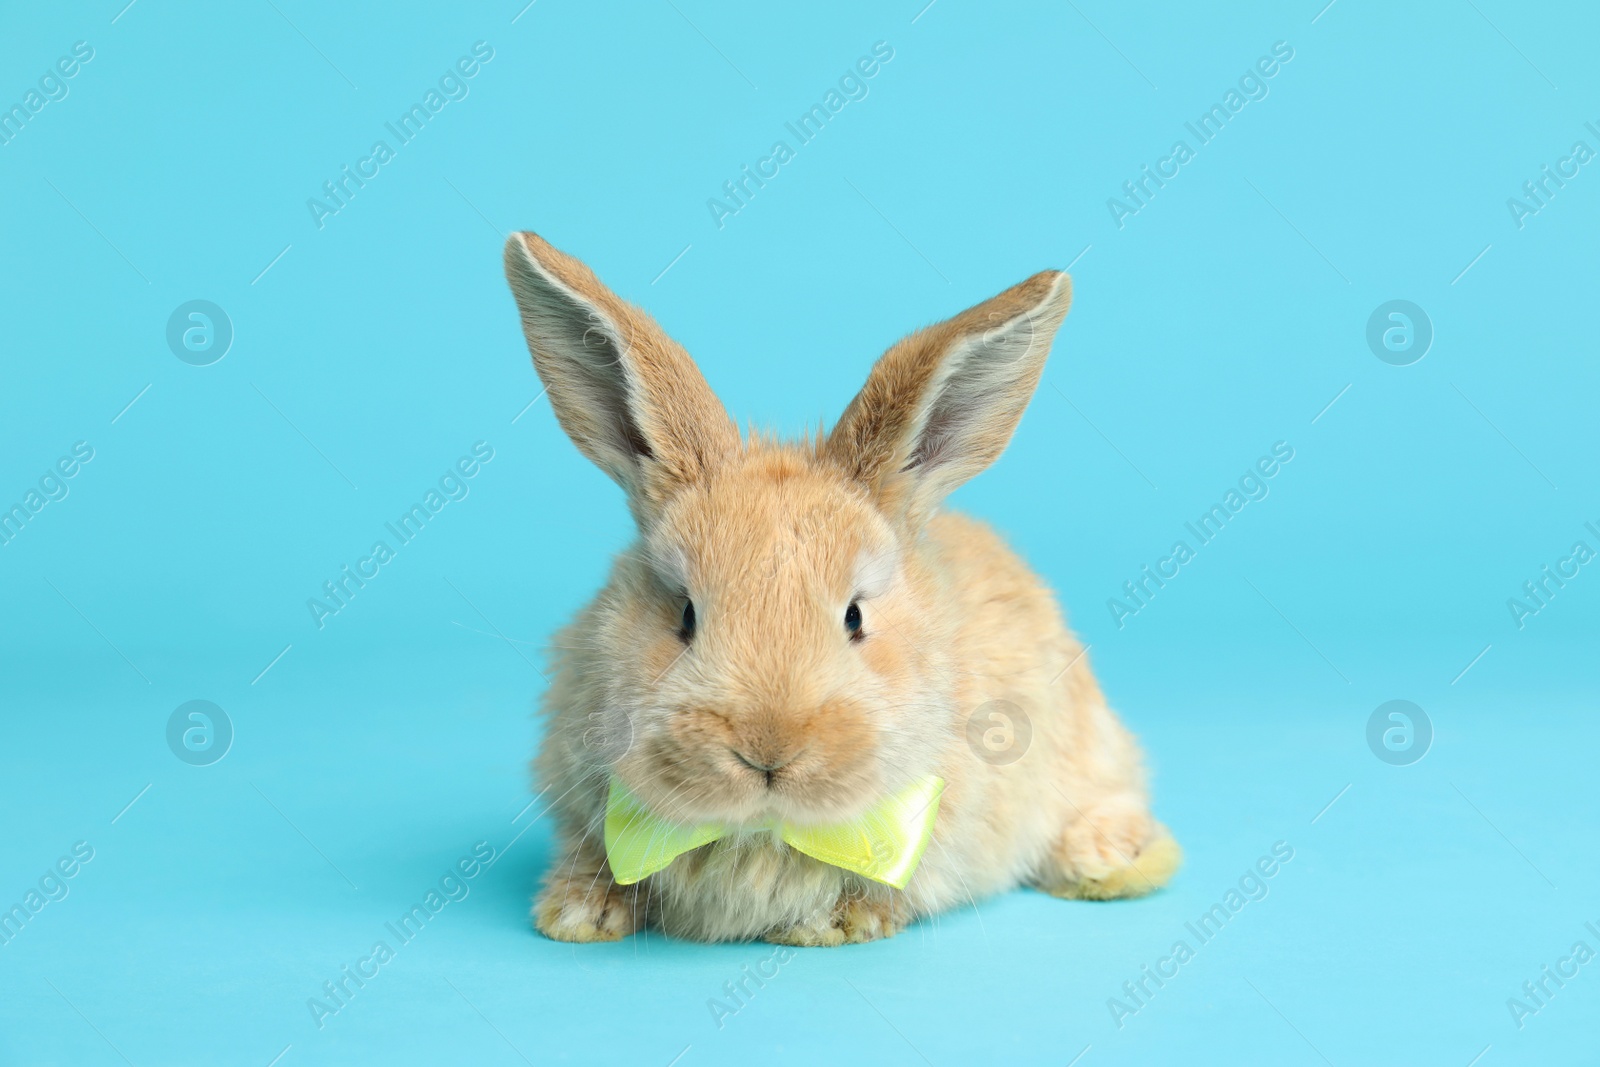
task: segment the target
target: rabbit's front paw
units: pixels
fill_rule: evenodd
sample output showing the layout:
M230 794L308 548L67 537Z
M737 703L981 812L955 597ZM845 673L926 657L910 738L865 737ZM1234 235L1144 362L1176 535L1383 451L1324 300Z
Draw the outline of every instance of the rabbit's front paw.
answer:
M764 937L769 942L799 946L834 946L853 943L862 943L892 936L911 921L910 909L901 893L867 896L856 894L842 895L829 915L770 932Z
M532 917L536 930L553 940L573 942L615 941L634 932L643 924L636 887L616 885L607 872L591 872L572 877L558 876L552 879L533 904Z
M1165 827L1154 821L1142 804L1113 802L1082 810L1075 808L1075 816L1055 846L1046 869L1034 883L1047 892L1065 898L1102 900L1144 896L1168 882L1181 863L1182 851Z

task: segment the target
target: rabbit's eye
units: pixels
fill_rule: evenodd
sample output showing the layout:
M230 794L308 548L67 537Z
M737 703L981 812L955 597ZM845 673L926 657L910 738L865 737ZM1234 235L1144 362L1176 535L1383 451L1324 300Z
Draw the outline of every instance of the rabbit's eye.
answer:
M682 614L679 635L681 639L687 642L694 636L696 625L696 618L694 606L692 601L686 601Z
M864 636L862 629L862 615L859 606L856 602L852 602L847 608L844 618L845 627L852 640L861 640Z

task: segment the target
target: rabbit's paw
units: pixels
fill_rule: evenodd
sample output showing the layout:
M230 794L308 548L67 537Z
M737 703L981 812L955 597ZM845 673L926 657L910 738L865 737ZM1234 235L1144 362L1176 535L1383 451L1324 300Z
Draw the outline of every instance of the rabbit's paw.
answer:
M836 946L844 944L862 943L892 936L909 923L911 917L909 907L900 893L867 895L847 894L841 896L829 915L770 932L764 937L769 942L798 946Z
M591 872L572 877L560 876L553 877L533 904L532 917L536 930L553 940L572 942L615 941L635 932L643 923L636 886L619 886L611 880L608 872Z
M1142 805L1104 805L1078 814L1059 839L1036 885L1055 896L1072 899L1104 900L1144 896L1168 882L1181 864L1182 850L1166 829L1154 821Z

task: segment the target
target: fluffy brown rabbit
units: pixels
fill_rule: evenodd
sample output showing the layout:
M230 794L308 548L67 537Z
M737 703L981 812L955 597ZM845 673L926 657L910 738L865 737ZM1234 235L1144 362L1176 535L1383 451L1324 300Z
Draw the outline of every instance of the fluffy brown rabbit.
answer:
M1071 298L1068 275L1047 270L888 349L831 432L789 444L739 432L688 354L641 311L609 291L585 265L528 232L510 237L504 263L533 358L559 422L580 450L622 486L640 534L601 592L557 638L542 747L534 766L554 816L558 853L532 909L536 929L559 941L612 941L652 923L670 935L712 941L759 938L796 945L834 945L889 936L913 920L1025 884L1061 897L1099 899L1143 895L1168 881L1181 861L1178 845L1150 814L1138 746L1107 705L1049 590L990 528L938 507L946 495L1000 456L1028 404ZM944 779L929 845L903 890L823 862L786 845L772 827L838 824L929 775ZM620 885L607 858L605 820L611 783L623 784L654 817L672 824L720 823L730 831L633 884Z

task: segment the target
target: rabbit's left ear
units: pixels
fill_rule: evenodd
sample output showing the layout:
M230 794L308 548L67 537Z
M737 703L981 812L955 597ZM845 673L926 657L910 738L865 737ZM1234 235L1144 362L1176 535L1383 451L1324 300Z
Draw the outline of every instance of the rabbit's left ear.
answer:
M1054 336L1070 306L1071 284L1065 272L1045 271L948 320L908 336L884 353L828 438L825 450L873 493L885 511L915 526L925 521L948 493L993 463L1006 447L1037 385Z

